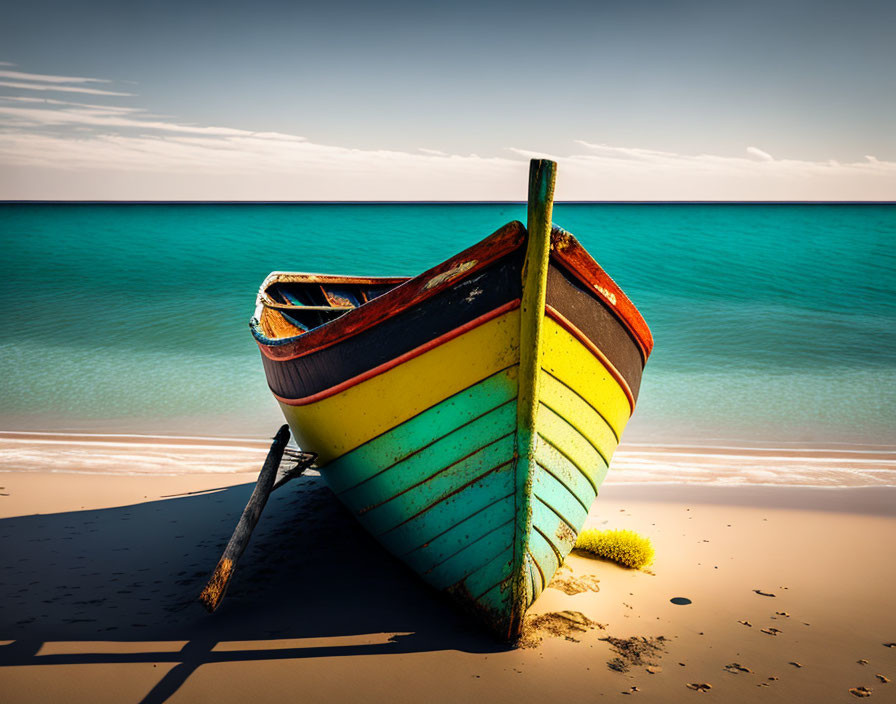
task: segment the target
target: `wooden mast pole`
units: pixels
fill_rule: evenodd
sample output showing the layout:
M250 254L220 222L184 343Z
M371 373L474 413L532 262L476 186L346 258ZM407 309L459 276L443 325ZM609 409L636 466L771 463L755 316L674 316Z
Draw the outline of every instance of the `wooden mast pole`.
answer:
M514 638L521 633L527 598L525 583L527 568L526 554L528 538L531 528L531 496L535 458L535 438L536 419L539 402L539 380L542 354L541 343L545 307L556 165L553 161L532 159L530 163L528 192L527 245L522 274L522 291L520 313L520 358L517 412L515 478L517 503L514 560L511 592L516 603L507 638Z

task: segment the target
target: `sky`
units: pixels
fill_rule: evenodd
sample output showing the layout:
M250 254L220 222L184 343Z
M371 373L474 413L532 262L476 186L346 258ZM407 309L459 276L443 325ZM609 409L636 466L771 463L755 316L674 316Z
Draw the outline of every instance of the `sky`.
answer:
M559 161L558 200L896 200L896 2L879 0L836 2L801 0L667 0L516 2L333 1L310 4L267 0L205 3L165 0L140 2L32 0L26 4L0 0L0 199L183 200L524 200L528 158L545 157Z

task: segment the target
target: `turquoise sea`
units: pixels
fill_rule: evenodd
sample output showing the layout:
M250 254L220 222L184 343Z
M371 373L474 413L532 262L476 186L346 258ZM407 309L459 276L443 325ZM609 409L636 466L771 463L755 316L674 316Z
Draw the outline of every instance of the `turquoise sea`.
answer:
M282 420L267 388L258 351L247 327L258 285L272 269L371 274L416 274L483 238L509 220L526 218L524 204L131 204L5 204L0 213L0 430L70 431L268 437ZM625 438L628 442L706 444L725 442L816 445L896 443L896 205L557 204L553 220L575 234L639 307L656 337L655 352L647 365L639 406Z

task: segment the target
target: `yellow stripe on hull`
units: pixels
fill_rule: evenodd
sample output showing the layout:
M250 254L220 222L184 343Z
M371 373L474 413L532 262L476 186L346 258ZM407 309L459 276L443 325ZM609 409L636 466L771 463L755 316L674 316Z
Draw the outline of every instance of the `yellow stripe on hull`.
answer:
M279 403L300 447L319 453L319 465L324 465L458 392L519 361L519 310L512 310L397 366L334 395L306 405L296 406Z
M613 430L616 437L620 436L631 415L631 409L628 399L619 384L602 363L576 338L551 318L546 318L543 327L543 345L542 368L566 386L574 391L602 416ZM552 393L549 380L541 386L548 394L542 399L549 404ZM570 407L574 417L566 418L574 425L579 426L579 413ZM589 435L582 427L583 434Z

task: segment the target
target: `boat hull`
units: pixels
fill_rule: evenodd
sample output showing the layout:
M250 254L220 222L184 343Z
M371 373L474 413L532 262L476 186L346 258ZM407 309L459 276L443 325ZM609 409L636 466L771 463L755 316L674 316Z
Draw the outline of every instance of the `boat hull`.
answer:
M251 326L262 353L268 382L302 450L316 452L322 477L362 525L386 548L430 584L479 616L498 637L511 641L520 635L526 609L538 597L574 546L637 399L643 367L653 345L648 328L631 302L570 234L549 224L554 168L547 162L533 162L530 178L530 231L514 221L473 247L334 320L293 338L268 340L257 316ZM296 280L314 280L314 275L296 275Z

